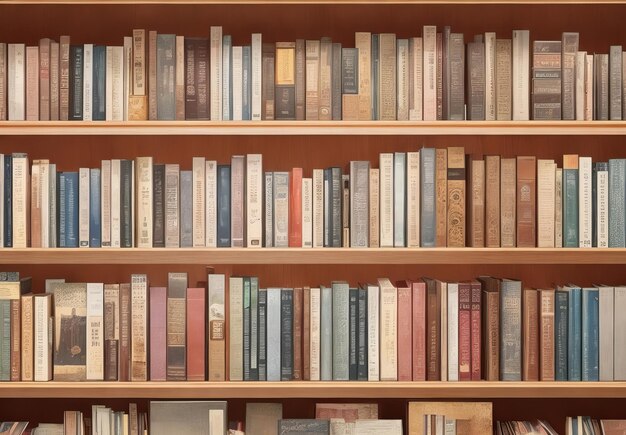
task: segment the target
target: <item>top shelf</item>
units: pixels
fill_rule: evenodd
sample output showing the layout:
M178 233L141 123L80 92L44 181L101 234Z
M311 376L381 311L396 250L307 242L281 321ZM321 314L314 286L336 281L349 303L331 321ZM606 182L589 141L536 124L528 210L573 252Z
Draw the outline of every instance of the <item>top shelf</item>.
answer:
M626 4L626 0L510 0L135 0L131 1L127 0L0 0L0 4L119 4L129 5L138 4L256 4L352 4L381 4L385 5L398 4L587 4L591 3L598 4Z
M512 135L520 136L539 135L558 135L562 136L577 135L626 135L626 121L435 121L431 122L421 121L245 121L143 121L121 122L60 121L0 121L0 136L14 135L19 136L42 135L76 136L85 135L121 135L140 136L144 135L203 136L221 135L236 136L298 136L317 135L321 136L340 135L374 136L395 135Z

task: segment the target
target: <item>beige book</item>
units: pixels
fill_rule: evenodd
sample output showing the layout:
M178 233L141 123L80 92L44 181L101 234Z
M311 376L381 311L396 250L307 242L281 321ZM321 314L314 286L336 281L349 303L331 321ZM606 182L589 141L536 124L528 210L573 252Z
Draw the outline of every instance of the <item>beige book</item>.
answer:
M87 342L86 355L87 359L86 372L86 380L104 380L104 288L102 283L87 283Z
M323 169L314 169L312 182L313 186L313 247L323 247L324 231L324 190Z
M26 48L26 121L39 121L39 46L30 46Z
M538 235L537 246L541 248L551 248L555 247L555 188L556 166L554 160L537 159L537 227Z
M223 99L222 76L222 26L210 26L210 90L209 94L210 98L210 120L222 121L222 103Z
M448 337L447 330L448 320L447 283L437 280L436 284L438 288L437 291L440 295L441 299L440 304L440 349L448 349ZM448 353L445 351L440 351L440 367L441 381L448 381Z
M111 160L102 160L101 163L101 247L106 248L111 247Z
M7 81L8 113L8 120L13 121L26 120L26 48L24 44L8 44L7 58L8 62Z
M157 90L158 86L157 69L157 31L148 31L148 80L147 84L148 92L148 120L158 120L158 107Z
M423 103L422 99L423 83L423 45L421 37L415 37L409 40L410 77L409 108L409 120L422 120L423 116Z
M147 362L148 348L148 300L147 302L148 287L147 276L144 274L133 274L131 277L131 330L132 334L131 341L131 381L147 381L148 366Z
M592 211L593 207L592 202L592 161L591 157L581 157L579 159L579 168L578 172L579 178L578 187L579 201L578 199L579 211L578 223L579 225L579 247L584 248L591 248L592 244Z
M51 80L51 66L50 62L51 58L51 40L48 38L39 39L39 65L38 69L39 79L39 119L45 121L50 121L50 102L51 92L50 88Z
M575 64L575 116L576 120L585 120L585 71L587 51L579 51L576 53Z
M311 178L303 178L302 181L302 247L307 248L312 247L313 243L313 187Z
M379 38L378 87L378 115L380 120L396 120L397 101L397 84L399 81L396 73L398 64L396 45L396 38L395 34L387 33L380 33ZM406 67L406 47L404 47L402 57L404 68L400 71L403 75L403 91L406 87L406 74L408 70Z
M271 433L276 433L279 422L283 417L283 407L282 403L246 403L246 421L245 425L246 429L246 435L265 435Z
M380 381L397 381L397 340L398 336L397 325L397 288L395 288L389 279L378 279L378 283L380 288Z
M484 36L485 52L485 120L489 121L496 120L496 32L486 32Z
M443 148L436 149L435 176L435 192L436 204L435 208L436 230L436 235L435 246L440 247L445 247L447 243L447 213L448 205L447 176L447 149Z
M485 179L486 183L485 190L485 221L486 227L485 231L486 241L486 247L500 247L500 220L501 216L500 207L500 156L485 156Z
M41 206L41 198L40 191L41 193L40 174L40 160L34 160L31 169L31 192L30 196L31 202L30 206L31 212L31 247L37 248L41 248L41 229L42 225Z
M34 381L50 381L52 378L52 357L53 353L52 344L53 329L52 304L52 294L47 293L45 294L38 294L34 296L34 325L33 329L34 365Z
M371 72L371 33L367 32L355 32L355 48L359 49L358 60L358 71L359 87L358 91L359 99L359 110L358 119L362 121L368 121L372 120L372 109Z
M89 234L90 230L90 212L89 208L90 192L90 172L89 168L79 168L79 199L78 203L79 213L79 247L84 248L89 248L90 240Z
M84 44L83 61L83 111L82 120L87 121L92 121L93 91L93 44Z
M33 350L34 330L34 295L31 293L21 296L21 381L34 381L34 354Z
M185 61L184 40L184 36L176 36L176 46L175 81L175 108L176 120L185 120Z
M429 415L445 415L447 419L456 419L458 424L457 429L459 434L464 434L479 435L492 433L493 421L492 402L409 402L408 415L408 435L421 435L425 433L425 421L424 416Z
M30 226L30 191L29 184L30 180L29 173L29 160L27 155L22 153L13 153L12 180L12 194L13 232L13 248L25 248L29 246Z
M470 227L469 229L470 233L469 238L470 246L475 247L485 247L485 160L471 160L471 174L470 183L471 183L469 195L471 195L471 203L468 208L470 218L468 220Z
M50 175L50 165L49 160L43 158L40 162L40 166L39 170L40 174L39 185L39 192L41 208L41 229L40 233L41 241L41 247L46 248L50 247Z
M120 303L120 295L119 284L104 284L104 302L105 318L106 318L106 313L110 311L113 318L113 322L109 322L110 319L105 319L104 329L104 336L105 340L109 339L114 340L120 340L120 321L119 317Z
M320 45L319 68L319 84L318 95L319 99L318 114L318 120L332 120L332 112L331 108L332 100L332 43L329 38L322 38Z
M380 241L379 237L380 235L380 204L379 200L380 170L377 168L370 168L369 177L369 204L370 208L369 213L369 247L379 247Z
M586 54L585 71L585 91L584 96L585 100L584 109L584 120L593 120L594 84L594 55L590 54Z
M123 89L122 93L123 97L123 120L130 120L130 97L132 92L133 56L133 38L129 36L125 36L123 42L123 60L122 64L123 68L123 81L122 85Z
M133 57L132 90L131 94L137 96L146 96L146 34L145 29L133 29L133 44L132 48Z
M153 193L152 189L153 183L153 158L151 157L137 157L135 162L136 184L136 198L137 202L136 206L136 223L137 233L136 246L140 248L151 248L153 237Z
M503 158L501 161L501 187L500 191L501 195L501 247L515 247L516 243L516 158Z
M230 277L228 295L229 293L229 376L228 380L233 381L243 381L243 278L239 277Z
M342 121L359 121L359 106L360 98L358 94L342 94Z
M217 246L217 162L214 160L207 160L205 163L205 220L206 227L205 228L205 246L213 248Z
M60 59L60 43L51 40L50 47L50 120L55 121L59 120L59 103L60 69L59 65Z
M514 30L512 41L512 74L513 96L512 105L513 120L529 120L529 85L530 63L530 38L528 30Z
M263 176L262 154L248 154L246 157L246 169L245 173L246 181L246 187L245 191L246 199L245 217L247 224L245 232L246 238L246 246L254 248L262 247L263 227L262 223L263 217Z
M206 242L205 237L205 164L205 157L193 157L192 162L192 229L192 241L193 247L204 247Z
M368 346L367 350L368 354L368 381L380 381L380 345L381 341L380 330L380 287L377 285L368 285L366 286L367 292L367 309L368 317L367 328Z
M512 39L496 39L496 120L512 120L512 115Z
M381 247L393 247L394 244L393 213L394 206L393 201L394 196L393 189L393 161L394 157L392 153L380 153L380 208L379 212L380 220L380 238L379 242Z
M120 195L120 178L121 174L120 169L120 159L112 159L111 162L111 247L115 248L119 248L121 243L121 227L120 214L121 210Z
M320 344L321 330L321 301L320 288L311 288L310 291L310 381L320 381Z
M319 120L319 98L320 64L320 52L321 44L319 40L306 40L306 109L306 120Z
M252 72L251 79L251 120L256 121L261 120L262 112L262 33L253 33L251 40L251 68Z
M465 202L466 194L465 158L464 147L449 147L447 154L447 221L446 225L447 229L447 247L464 247L466 230L465 228L466 216L466 206Z
M225 275L210 273L208 276L208 319L209 323L208 334L208 381L225 381L226 372L225 368L226 358L226 344L225 299Z
M436 26L424 26L423 29L423 84L423 119L426 121L433 121L437 119L437 30Z
M70 44L70 37L66 35L60 36L59 49L59 119L62 121L67 121L69 112L69 66Z
M555 214L554 233L555 247L558 248L562 247L563 236L562 231L562 209L563 205L562 196L562 168L557 167L555 171Z
M242 120L243 114L242 98L243 98L242 90L243 86L243 68L242 64L243 60L243 46L232 46L232 67L233 107L233 120L238 121Z
M406 205L407 211L407 247L419 247L420 237L420 151L415 152L407 152L407 188L406 186L407 201Z

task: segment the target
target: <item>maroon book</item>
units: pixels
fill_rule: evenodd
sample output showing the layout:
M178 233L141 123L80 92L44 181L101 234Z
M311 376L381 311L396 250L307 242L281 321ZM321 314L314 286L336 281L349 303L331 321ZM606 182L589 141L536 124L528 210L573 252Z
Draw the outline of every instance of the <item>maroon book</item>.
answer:
M413 381L426 381L426 290L424 281L412 282L412 352L413 370L412 377Z

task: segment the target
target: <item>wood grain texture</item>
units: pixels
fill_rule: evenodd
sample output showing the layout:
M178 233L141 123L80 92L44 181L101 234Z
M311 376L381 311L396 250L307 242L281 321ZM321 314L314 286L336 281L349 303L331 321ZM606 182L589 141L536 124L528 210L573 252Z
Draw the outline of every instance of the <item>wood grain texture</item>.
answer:
M133 3L138 4L223 4L227 3L234 4L353 4L357 5L378 4L388 5L399 4L578 4L587 3L587 0L134 0ZM127 2L127 0L0 0L0 4L4 3L11 4L122 4ZM598 0L597 2L601 4L623 4L625 0Z

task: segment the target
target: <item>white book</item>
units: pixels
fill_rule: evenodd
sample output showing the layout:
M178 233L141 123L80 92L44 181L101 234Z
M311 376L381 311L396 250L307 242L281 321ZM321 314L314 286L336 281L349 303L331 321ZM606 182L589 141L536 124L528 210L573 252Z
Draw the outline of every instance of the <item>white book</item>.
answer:
M124 106L124 47L120 46L107 46L106 61L107 65L106 78L106 121L124 121Z
M313 197L313 247L318 248L324 246L324 171L321 169L314 169L312 181Z
M229 340L230 338L229 346L230 370L229 375L229 380L234 381L243 381L243 375L243 299L243 278L239 277L230 277L229 284ZM268 338L271 332L277 332L269 330L271 317L270 309L270 288L267 291L267 300ZM268 363L269 361L270 349L267 347ZM267 379L269 382L269 364L268 367L268 375ZM271 342L268 340L268 347Z
M355 433L359 435L379 435L383 434L388 435L403 435L403 424L402 420L398 420L380 419L382 420L367 419L359 420L357 419L355 423ZM437 432L438 434L442 432Z
M210 119L219 121L222 120L222 100L223 96L222 79L222 26L211 26L210 29Z
M409 48L408 39L397 39L397 85L396 89L397 95L397 117L396 115L397 120L409 120L409 87L410 79L409 75L410 71L409 62Z
M24 44L8 44L8 71L7 78L8 88L7 92L8 98L8 121L14 121L25 120L26 94L26 48Z
M79 203L78 201L79 208L79 247L84 248L89 248L89 238L90 216L89 210L90 188L90 173L89 168L79 168Z
M407 180L406 187L407 209L407 247L419 247L420 237L420 151L415 152L407 152Z
M380 208L380 247L394 247L394 193L393 189L394 177L394 157L393 153L380 153Z
M579 247L584 248L590 248L592 245L592 161L591 157L579 157Z
M555 222L554 226L555 234L554 238L555 240L555 247L557 248L562 247L563 236L562 231L563 226L562 225L562 168L557 167L555 174Z
M107 247L111 247L111 160L102 160L101 165L101 246L105 248Z
M426 121L433 121L437 119L437 45L436 36L437 30L436 26L423 26L423 40L423 119Z
M320 381L320 347L321 315L321 295L320 288L311 288L310 291L310 381Z
M274 172L273 177L273 194L274 198L273 209L273 221L274 247L288 247L289 210L289 172Z
M529 120L529 85L530 63L530 42L528 30L513 30L512 45L512 59L513 107L513 120Z
M594 92L594 55L590 54L586 54L585 71L585 91L584 120L593 120Z
M448 361L447 381L459 381L458 353L459 351L458 342L458 283L448 283L447 288L447 357Z
M555 247L555 197L556 165L553 160L537 159L537 241L538 247L552 248Z
M52 316L52 298L44 295L36 295L34 298L34 354L34 381L48 381L52 380Z
M4 181L5 177L4 164L4 154L0 154L0 249L4 247Z
M220 409L209 409L209 435L218 434L225 434L224 429L224 410Z
M136 247L143 248L151 248L153 244L153 193L152 189L153 185L153 159L150 155L146 157L137 157L134 163L134 171L136 175L135 182L136 188L131 190L135 192L137 204L136 207L136 215L134 209L132 216L136 216L136 222L135 226L137 234L132 240L136 240ZM134 199L131 204L135 203Z
M398 335L397 326L397 288L393 285L389 279L378 279L380 291L380 328L379 332L380 336L380 381L396 381L398 377L397 374L397 363L398 359L397 348L397 339Z
M267 171L264 178L265 197L264 200L265 207L264 218L264 227L265 231L264 238L264 247L273 247L273 239L274 241L273 229L273 172Z
M129 120L129 104L132 85L132 78L131 69L133 64L132 47L132 37L126 36L124 37L123 52L123 120Z
M105 117L106 121L113 121L113 105L111 104L113 97L113 46L106 46L106 64L105 87L105 99L106 97Z
M411 74L410 81L411 85L409 107L409 120L422 120L423 116L423 103L422 99L423 83L423 52L422 37L414 37L409 40L409 50L411 66Z
M496 120L496 32L486 32L484 36L485 50L485 121Z
M217 162L214 160L207 160L205 163L205 179L206 183L205 188L205 238L206 236L205 245L207 247L217 247Z
M613 367L614 371L614 381L626 381L626 318L623 314L626 310L626 287L621 286L614 288L614 363Z
M380 381L380 365L379 354L380 356L379 339L379 306L380 290L377 285L371 285L367 284L367 294L368 332L368 381Z
M12 236L14 248L24 248L28 247L28 241L30 233L29 226L30 222L29 213L30 206L29 199L30 188L29 187L30 182L29 169L29 160L27 154L18 153L14 153L12 159L12 204L13 226Z
M243 52L241 46L233 46L232 51L232 76L233 102L233 120L237 121L241 121L243 117Z
M603 170L596 173L597 179L597 195L596 202L597 200L596 208L597 212L596 221L597 247L602 248L608 248L609 208L609 192L608 188L609 180L609 174L607 170Z
M147 276L144 274L131 274L131 281L131 356L130 381L147 381L148 375L148 324L148 287Z
M40 160L34 160L31 169L30 195L29 196L31 202L30 207L32 219L34 221L38 219L41 223L41 199L40 190L41 188L39 172L40 164ZM32 234L30 247L40 248L42 245L35 240ZM36 232L36 229L31 227L31 231ZM40 233L36 235L40 238Z
M49 164L49 212L49 230L49 247L57 247L57 194L57 175L56 164Z
M267 291L267 364L267 381L280 381L281 377L281 342L280 338L281 324L281 288L268 288Z
M102 283L87 283L87 333L86 364L86 380L104 380L104 287Z
M302 247L309 248L313 246L313 185L312 178L302 178Z
M92 121L93 90L93 44L84 44L83 73L83 121Z
M166 225L165 232L165 243L166 247L180 247L180 197L179 193L180 185L180 172L178 164L165 164L165 221Z
M251 120L261 120L262 98L262 33L252 33L251 50L251 68L252 72L251 83L252 90L251 95Z
M575 110L576 120L585 120L585 79L586 51L578 51L576 55L575 62Z
M440 338L440 349L448 349L448 331L447 327L448 323L447 300L447 283L445 282L437 281L437 285L441 285L440 298L441 296L440 307L441 307L440 314L441 327L440 329L441 333ZM448 369L448 357L447 352L441 352L440 359L440 365L441 381L447 381Z
M246 221L246 246L256 248L262 247L263 228L263 181L264 177L262 159L262 154L248 154L246 157L246 168L245 172L246 182L246 186L245 191L246 199L245 203L246 209L245 217Z
M206 224L205 219L205 210L206 206L205 199L206 189L205 172L206 166L204 157L192 157L192 232L193 236L192 239L193 247L205 247L206 243L205 228Z
M50 247L50 235L49 237L50 228L49 223L51 218L50 211L50 169L49 160L40 160L39 169L39 189L41 213L41 247L46 248Z
M614 295L615 291L613 287L598 286L599 296L599 303L598 315L599 323L598 327L599 337L599 381L614 381L614 318Z
M111 162L111 247L115 248L119 248L121 243L121 229L120 214L121 210L120 187L120 178L121 176L120 159L112 159Z

